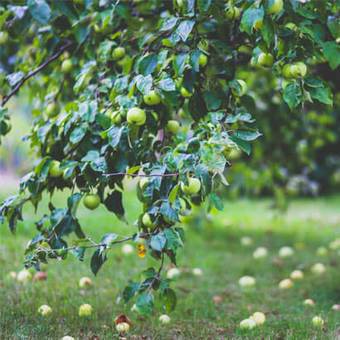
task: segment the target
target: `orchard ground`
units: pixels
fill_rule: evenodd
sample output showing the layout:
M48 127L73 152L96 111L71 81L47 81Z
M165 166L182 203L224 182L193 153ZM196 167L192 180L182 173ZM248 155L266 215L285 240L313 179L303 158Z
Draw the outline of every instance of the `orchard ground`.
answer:
M70 253L64 264L54 260L44 269L47 273L47 280L24 284L5 278L8 272L22 270L23 249L31 237L35 235L33 210L24 210L24 222L19 224L18 233L12 236L5 225L1 225L0 240L0 339L59 339L63 336L70 335L77 339L106 339L119 338L112 321L119 313L126 313L132 321L133 327L129 334L129 339L330 339L336 339L340 325L340 311L331 310L334 304L340 304L340 255L335 251L330 251L327 256L317 256L316 248L327 245L340 235L340 196L313 200L296 200L292 202L287 215L282 217L274 217L269 200L253 201L247 200L227 201L223 212L202 221L186 227L186 242L178 261L181 274L173 284L178 296L177 306L168 325L161 325L158 320L161 311L156 311L149 319L145 319L130 310L133 302L126 306L117 302L126 282L145 268L159 265L148 256L141 260L136 254L123 255L120 245L110 251L109 258L95 279L91 273L89 266L89 252L84 263L78 261ZM124 199L129 224L125 225L107 212L103 206L92 212L81 206L79 212L81 224L98 242L103 234L111 232L127 235L134 233L133 223L141 209L131 190ZM257 311L265 312L267 321L263 325L247 331L239 329L239 322ZM304 270L304 280L296 281L291 289L284 290L278 289L278 283L296 269ZM244 291L238 284L239 278L245 275L256 277L255 289ZM91 304L94 310L91 318L79 318L78 307L85 303ZM292 257L284 259L277 257L281 246L290 246L296 250ZM268 257L254 260L252 254L259 245L268 248ZM319 261L326 266L326 273L320 276L311 273L310 267ZM93 284L90 289L82 290L78 287L79 279L84 276L91 277ZM38 315L37 310L44 303L52 307L53 311L47 318ZM316 314L326 320L323 329L313 327L311 321ZM246 248L239 242L243 236L250 236L254 243ZM60 208L64 203L64 196L60 193L53 200ZM314 299L315 307L305 307L302 302L308 298ZM204 273L200 276L194 276L191 269L199 267ZM38 217L42 215L47 203L46 197L46 204L38 212ZM214 295L221 298L219 304L213 301Z

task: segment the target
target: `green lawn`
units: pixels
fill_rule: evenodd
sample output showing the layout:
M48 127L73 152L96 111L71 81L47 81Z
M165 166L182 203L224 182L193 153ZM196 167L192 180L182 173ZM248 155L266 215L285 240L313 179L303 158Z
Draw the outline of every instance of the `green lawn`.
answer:
M186 227L186 242L179 258L179 267L181 274L173 285L178 295L178 306L171 316L171 324L161 326L158 321L160 312L156 310L149 319L145 319L130 311L133 302L125 307L118 299L126 282L134 277L139 271L157 263L147 257L141 260L135 254L127 256L122 254L120 245L112 250L108 260L95 279L90 272L88 260L83 263L79 262L70 254L65 262L52 261L45 269L48 276L47 281L30 282L26 285L6 278L7 272L22 270L23 248L35 232L33 222L43 214L44 208L40 209L36 219L29 207L25 212L25 222L20 224L17 234L12 236L5 225L1 225L0 240L0 339L58 339L67 334L79 339L109 339L118 338L113 322L114 317L121 313L126 313L134 323L128 338L136 339L335 339L340 322L340 312L332 311L331 306L340 302L340 289L339 256L335 250L325 257L316 256L316 249L320 246L328 246L329 242L340 236L340 196L313 200L299 200L292 202L288 214L283 217L274 217L268 200L226 202L224 211ZM125 203L127 208L129 225L125 225L107 213L103 207L92 213L81 208L79 212L80 218L86 232L98 241L103 234L110 232L132 234L135 229L133 223L141 208L130 192ZM239 323L256 311L265 312L267 320L264 325L248 331L240 330ZM288 277L291 271L298 268L304 270L305 278L286 291L278 290L279 281ZM238 279L246 274L256 277L256 288L246 292L239 287ZM84 303L92 304L94 311L90 319L78 318L78 307ZM295 247L295 256L281 260L276 256L281 245ZM252 253L259 246L266 246L269 251L268 257L261 260L254 260ZM324 275L318 276L310 272L310 266L317 262L325 263L327 270ZM92 277L93 285L88 291L78 289L78 280L84 276ZM321 315L325 321L325 329L314 329L310 322L314 315ZM37 308L45 303L52 307L53 313L45 318L37 314ZM240 238L249 235L254 241L250 247L240 246ZM307 298L315 300L315 307L307 308L301 303ZM203 276L194 276L191 272L194 267L202 268ZM54 200L58 205L63 205L63 194ZM214 303L212 298L217 295L223 299L219 304Z

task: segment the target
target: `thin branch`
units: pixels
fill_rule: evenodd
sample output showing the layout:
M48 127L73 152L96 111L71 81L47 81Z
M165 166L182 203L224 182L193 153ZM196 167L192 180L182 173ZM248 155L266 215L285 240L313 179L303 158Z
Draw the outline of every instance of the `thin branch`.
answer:
M119 176L123 175L135 177L170 177L179 176L179 173L161 174L137 174L122 172L116 172L118 173L103 174L103 176L108 177Z
M15 87L7 96L4 96L1 105L4 106L13 95L16 94L24 83L33 76L35 75L59 57L63 52L65 50L75 43L71 42L68 42L67 44L61 47L59 51L52 56L52 57L42 64L37 68L26 75Z
M147 290L148 292L149 294L151 290L153 285L154 285L154 283L160 279L160 275L163 268L164 262L164 254L162 251L161 256L161 263L159 268L156 274L153 279L149 285Z

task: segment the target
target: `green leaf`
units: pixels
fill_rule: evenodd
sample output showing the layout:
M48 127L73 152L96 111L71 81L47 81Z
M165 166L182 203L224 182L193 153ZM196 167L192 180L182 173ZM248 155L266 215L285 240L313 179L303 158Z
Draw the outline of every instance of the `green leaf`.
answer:
M104 204L108 210L116 214L117 217L122 220L125 221L125 216L124 218L125 211L123 205L122 198L122 194L120 191L116 190L110 194L105 198Z
M113 233L109 233L109 234L104 235L101 241L101 243L107 245L105 246L109 246L111 245L113 241L117 239L118 235Z
M51 17L51 11L49 6L46 2L45 0L28 0L27 2L28 8L33 18L37 21L42 25L46 25L49 21Z
M327 42L322 44L323 52L324 55L328 61L330 66L333 70L337 68L340 64L340 44L336 44L338 43L331 41L333 42Z
M161 232L151 237L150 244L151 248L157 251L162 251L166 243L166 238L163 232Z
M81 141L85 135L86 133L86 127L84 126L78 126L71 132L70 137L70 142L74 144L75 144Z
M245 152L246 152L249 156L251 152L251 148L249 143L235 136L231 136L230 139L231 140Z
M234 136L235 136L240 139L247 141L252 141L263 135L258 131L247 131L237 130L239 131L234 131Z
M215 110L219 109L222 103L222 99L220 98L218 93L214 91L207 91L203 93L203 94L207 109L210 110Z
M262 25L261 31L263 38L266 43L268 48L274 43L275 33L275 28L272 20L270 17L266 17L263 22L263 27Z
M166 290L165 288L161 296L161 298L162 308L166 314L170 313L171 312L175 309L177 303L177 299L176 294L174 290L170 288L167 288Z
M302 99L302 94L301 89L298 83L296 82L290 82L285 88L283 93L283 97L285 101L288 105L291 110L295 108L301 103Z
M178 26L176 31L177 33L184 42L186 41L193 28L195 24L195 21L193 20L183 20Z
M81 198L82 200L83 195L80 193L74 193L69 197L67 202L69 211L70 211L71 215L75 216L76 214L77 209L79 205Z
M340 37L340 21L338 16L329 16L327 21L327 25L334 39L336 39Z
M317 88L313 88L309 90L309 92L312 98L317 100L327 105L333 105L333 95L330 89L329 88L319 87Z
M95 275L96 275L101 267L107 260L107 255L99 249L97 249L93 254L91 260L91 269L94 274Z
M176 24L178 20L178 18L174 17L169 17L171 18L166 18L162 23L162 25L160 29L160 31L167 31L175 27Z
M157 66L158 62L158 56L154 54L149 54L142 59L139 64L139 69L142 75L143 74L145 76L152 74L155 70Z
M209 7L211 6L212 0L197 0L197 3L199 11L203 13L208 11Z
M150 293L143 293L138 296L136 303L137 310L141 315L146 316L150 315L152 313L154 306L154 298L152 294Z
M59 11L63 14L67 16L73 20L77 20L77 13L73 5L73 3L72 1L64 0L58 0L53 3Z
M89 151L88 151L86 155L80 160L84 162L89 162L94 161L100 157L99 151L95 150L91 150Z
M177 222L178 221L178 217L176 211L173 209L171 207L169 203L170 202L163 202L160 209L160 213L164 216L171 221Z
M182 53L178 55L177 55L174 60L173 65L176 77L182 75L184 71L185 63L188 57L188 53Z
M217 210L222 211L223 211L224 205L223 200L219 197L218 196L216 193L210 193L209 198L210 200L216 208Z
M174 81L170 78L165 78L167 79L160 80L158 84L158 87L162 90L167 92L174 91L176 90Z
M141 75L138 75L136 81L136 85L139 91L144 95L149 93L152 87L153 80L151 75L149 73L149 75L145 77Z
M140 284L139 282L130 282L125 288L122 294L125 302L126 303L132 298L133 298L138 290L139 290Z

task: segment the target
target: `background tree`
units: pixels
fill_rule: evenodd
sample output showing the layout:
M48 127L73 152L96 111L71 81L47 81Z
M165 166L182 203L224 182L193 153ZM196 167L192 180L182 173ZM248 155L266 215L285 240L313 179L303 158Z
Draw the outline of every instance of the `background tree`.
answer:
M163 308L168 312L175 308L176 298L169 279L163 279L161 273L165 260L176 264L177 249L184 243L184 231L176 225L191 213L192 207L208 200L208 208L222 209L222 203L215 191L220 183L227 184L224 175L232 150L237 149L250 153L250 142L261 136L253 116L261 89L249 81L248 71L255 65L265 70L282 83L277 92L295 114L303 109L307 103L321 102L331 106L333 99L330 85L313 71L319 60L327 61L333 70L340 65L338 1L239 1L179 0L173 1L60 1L28 0L2 3L0 19L0 43L2 103L0 114L0 131L3 136L11 129L6 104L26 82L33 105L32 114L35 118L30 134L24 138L36 153L37 162L29 173L22 178L18 195L10 197L3 202L0 211L3 220L7 220L10 228L14 233L18 219L22 219L22 208L28 201L37 207L45 192L50 194L49 215L43 215L36 224L38 233L27 247L25 265L37 268L50 259L64 259L70 252L82 261L87 249L94 248L91 261L91 269L95 275L106 260L109 251L115 244L130 241L139 242L138 255L143 258L147 254L160 260L159 269L149 268L142 273L143 280L129 283L123 293L126 303L137 294L136 309L145 316L153 310L155 293L160 296ZM77 218L77 208L81 200L88 209L95 209L100 203L125 222L122 198L124 190L123 179L138 176L137 194L144 207L134 229L129 236L106 234L99 243L84 234ZM70 189L66 207L55 207L52 198L55 190ZM295 120L293 112L288 121Z

